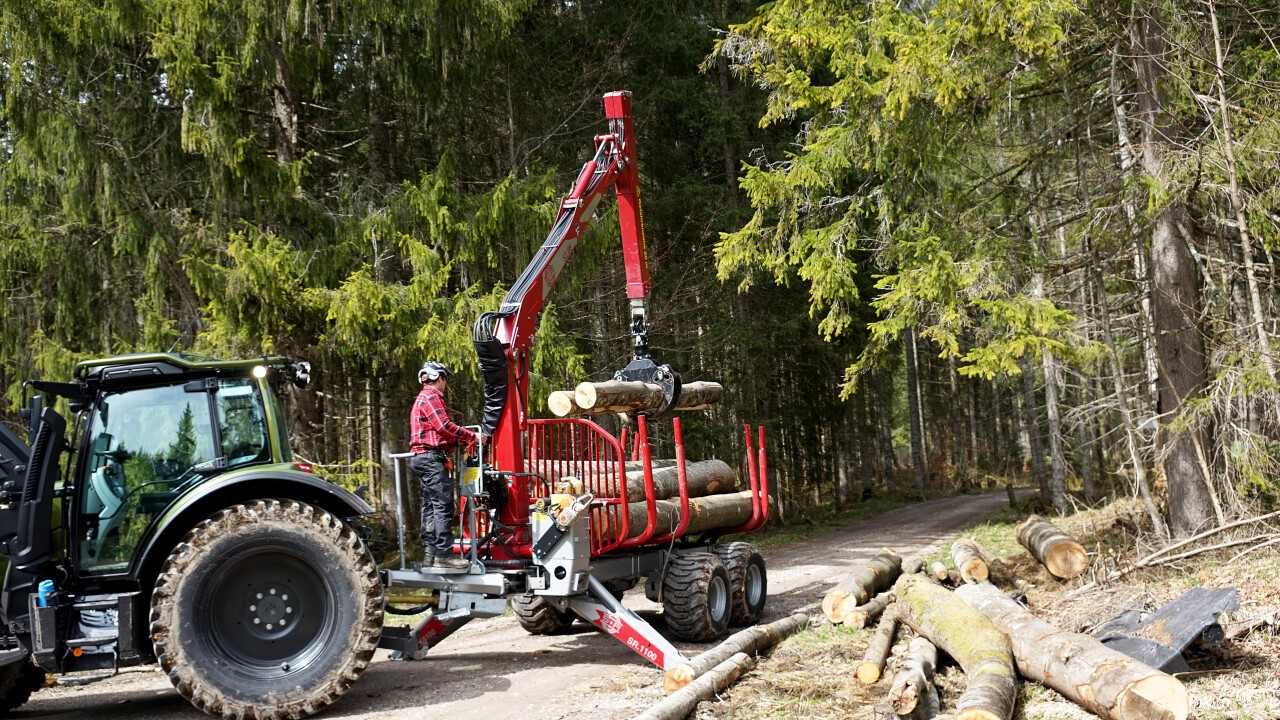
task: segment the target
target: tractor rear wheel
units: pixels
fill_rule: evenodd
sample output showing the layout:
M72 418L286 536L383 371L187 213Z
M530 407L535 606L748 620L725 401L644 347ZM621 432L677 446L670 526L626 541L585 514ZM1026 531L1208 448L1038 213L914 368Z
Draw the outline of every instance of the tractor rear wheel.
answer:
M0 715L5 714L19 707L29 699L31 694L43 686L45 679L45 672L37 666L27 657L20 661L12 663L0 668Z
M731 624L735 626L748 626L757 623L762 615L767 597L767 578L765 565L762 555L748 542L733 542L714 547L715 554L720 557L724 564L728 573L732 590L732 603Z
M560 610L543 597L529 593L511 596L511 607L522 628L527 632L534 635L549 635L561 633L569 629L575 618L574 613Z
M731 614L732 590L728 574L722 561L715 554L699 552L672 555L663 582L662 600L664 616L667 624L677 638L690 641L709 641L722 636L729 626Z
M367 667L377 646L382 624L383 594L375 562L354 530L326 511L297 501L255 501L222 510L193 528L167 559L153 590L150 629L158 661L180 694L209 715L228 717L253 717L263 720L305 717L321 710L343 695Z

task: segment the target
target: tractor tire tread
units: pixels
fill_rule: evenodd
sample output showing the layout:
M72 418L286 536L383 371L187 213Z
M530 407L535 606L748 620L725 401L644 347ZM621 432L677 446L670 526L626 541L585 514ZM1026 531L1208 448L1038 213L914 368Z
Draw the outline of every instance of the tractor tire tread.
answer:
M720 557L728 573L732 590L732 609L731 624L737 627L755 625L763 614L764 594L763 588L759 593L760 599L759 604L753 604L746 586L750 569L753 564L758 565L760 582L765 582L763 559L752 544L744 542L733 542L715 546L714 553Z
M511 596L511 607L521 627L531 635L552 635L565 632L573 625L574 617L572 613L561 611L541 596L526 593L526 594Z
M672 556L663 580L662 593L663 613L667 626L678 639L700 642L713 640L723 635L729 624L729 612L725 612L723 618L714 618L708 595L708 588L718 574L723 578L726 588L730 588L727 572L721 560L715 554L698 552Z

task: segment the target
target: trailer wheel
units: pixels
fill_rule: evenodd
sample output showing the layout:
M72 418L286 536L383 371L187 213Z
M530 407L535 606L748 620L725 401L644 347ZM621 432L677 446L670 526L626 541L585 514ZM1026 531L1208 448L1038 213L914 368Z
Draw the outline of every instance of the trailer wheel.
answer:
M572 613L560 610L543 597L529 593L511 596L511 607L517 619L524 630L533 635L549 635L564 632L573 624L575 617Z
M22 705L30 698L31 694L42 687L45 680L45 672L37 666L27 657L20 661L9 664L0 669L0 714L6 714Z
M157 659L179 693L209 715L270 720L305 717L323 709L345 693L369 664L381 634L383 595L376 564L352 528L324 510L297 501L255 501L221 510L192 529L166 560L153 590L150 629Z
M711 553L687 553L671 557L663 583L663 613L667 624L677 638L690 641L708 641L720 637L729 627L732 607L732 589L727 571L719 557Z
M767 578L765 565L762 555L748 542L733 542L714 547L715 554L720 557L726 568L732 589L732 603L731 624L735 626L748 626L757 623L762 615L767 597Z

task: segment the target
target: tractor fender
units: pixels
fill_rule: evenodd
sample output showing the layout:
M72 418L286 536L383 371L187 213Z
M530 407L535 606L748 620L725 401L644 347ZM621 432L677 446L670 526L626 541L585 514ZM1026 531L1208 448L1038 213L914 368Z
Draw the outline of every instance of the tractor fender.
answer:
M244 502L261 499L294 500L316 506L344 519L373 514L375 510L362 499L347 489L306 472L290 469L262 469L235 473L205 482L175 500L156 521L143 545L144 549L135 559L135 576L143 589L149 591L163 563L175 547L190 530L219 510Z

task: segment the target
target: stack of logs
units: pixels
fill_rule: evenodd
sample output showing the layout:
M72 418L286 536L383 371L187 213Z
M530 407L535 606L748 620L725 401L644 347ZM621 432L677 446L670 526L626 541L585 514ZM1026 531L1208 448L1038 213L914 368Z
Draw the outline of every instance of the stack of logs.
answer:
M686 463L685 470L689 503L689 519L685 534L695 534L718 528L736 527L750 520L752 513L751 490L739 490L736 473L724 461L713 459ZM572 391L555 391L548 398L549 410L558 417L614 413L654 412L661 409L664 399L663 389L655 384L640 382L610 381L600 383L582 382ZM667 534L678 528L681 518L679 471L675 459L656 459L650 462L656 515L655 536ZM637 463L628 463L625 478L628 519L628 537L638 537L646 531L648 524L647 492L643 468ZM683 384L675 409L682 411L706 409L722 400L723 386L712 382L692 382ZM604 493L613 497L624 497L611 478L603 482Z
M982 550L975 541L962 538L949 548L955 575L941 562L932 563L927 574L920 572L920 561L904 562L893 549L883 549L826 594L821 607L830 622L862 628L880 618L855 677L865 685L881 680L900 625L908 626L917 636L908 642L884 702L875 707L876 720L941 717L933 678L940 651L960 665L966 675L966 688L956 703L953 717L962 720L1010 720L1016 700L1018 676L1045 685L1098 716L1120 720L1186 720L1189 708L1187 692L1180 680L1107 647L1091 636L1062 630L1042 620L987 581L989 569ZM1085 549L1042 518L1034 516L1018 526L1017 537L1033 556L1058 577L1077 577L1089 563ZM945 587L956 582L954 592Z

